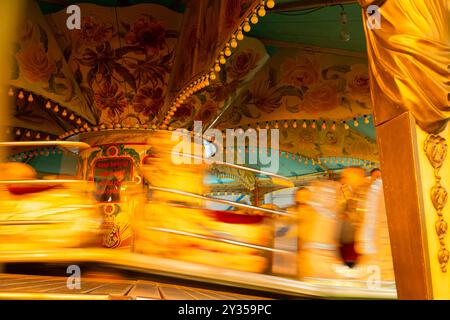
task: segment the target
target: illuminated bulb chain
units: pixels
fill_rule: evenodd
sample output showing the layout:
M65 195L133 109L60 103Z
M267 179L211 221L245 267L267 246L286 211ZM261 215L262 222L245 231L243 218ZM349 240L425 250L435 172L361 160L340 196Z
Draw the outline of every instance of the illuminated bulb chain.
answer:
M221 65L226 64L226 57L230 57L232 54L232 49L236 49L238 46L238 41L242 41L244 38L243 32L250 32L251 28L250 23L255 24L259 22L258 16L263 17L266 15L266 11L265 7L271 9L275 6L275 2L272 0L261 0L259 6L253 10L249 17L246 17L238 30L231 35L231 39L226 44L224 49L220 52L219 56L215 62L213 68L210 69L209 74L193 81L192 83L182 90L181 94L178 95L164 118L162 125L159 127L162 129L174 129L169 126L170 120L175 114L177 109L192 95L198 91L210 85L210 81L215 81L217 78L217 74L222 70Z

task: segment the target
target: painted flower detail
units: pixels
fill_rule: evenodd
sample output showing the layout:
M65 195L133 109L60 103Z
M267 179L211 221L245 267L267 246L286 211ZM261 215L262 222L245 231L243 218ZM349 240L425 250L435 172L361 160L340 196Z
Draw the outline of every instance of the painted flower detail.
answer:
M124 94L122 90L120 90L117 84L104 81L101 85L99 91L95 92L94 96L94 100L96 105L99 109L108 111L108 115L112 117L117 116L124 112L124 111L127 106L127 101Z
M45 52L45 51L41 44L33 43L20 51L16 56L19 63L20 70L27 79L31 82L49 82L52 73L56 72L56 66L55 62L49 53Z
M157 55L159 51L163 49L166 45L166 30L157 19L152 16L146 15L138 19L131 28L125 35L125 42L130 45L133 45L143 47L148 57L151 57Z
M282 98L281 89L273 86L269 80L261 80L256 82L255 82L252 88L252 98L251 102L260 110L267 113L271 113L272 112L280 107L282 102Z
M346 91L351 99L362 102L370 102L370 87L368 71L367 66L361 64L357 64L351 66L351 71L346 74L347 86Z
M102 22L97 21L94 17L90 16L82 17L81 25L81 29L72 31L81 44L88 46L94 45L98 45L100 43L107 42L111 40L114 33L114 28Z
M115 55L109 42L107 42L96 46L95 51L89 48L86 48L82 56L79 60L80 63L85 66L90 68L87 76L88 84L91 85L94 80L100 75L100 81L105 80L110 83L111 77L114 69L117 64Z
M147 117L152 116L152 117L156 116L163 106L164 102L164 97L162 88L159 87L155 88L149 86L145 86L140 88L137 93L134 97L133 102L133 107L135 111L142 114L142 115Z
M215 101L220 102L224 101L234 92L238 89L239 85L239 81L235 80L233 80L233 81L227 84L225 84L221 85L221 84L217 85L212 88L214 90L211 94L211 96Z
M178 108L177 109L173 117L174 119L183 120L184 120L191 117L193 114L195 110L195 100L192 98L191 98L188 100Z
M217 113L218 107L215 101L211 100L207 100L201 107L199 111L197 113L194 119L194 120L203 122L203 124L207 124L211 121L213 120Z
M172 55L168 54L160 59L151 59L144 61L128 62L124 63L130 68L133 78L138 80L138 86L145 85L149 83L154 87L161 85L165 85L166 81L171 69L171 63Z
M22 41L27 41L31 39L33 35L34 30L34 26L32 21L27 19L23 24L21 28L20 39Z
M303 145L313 145L317 143L317 131L313 129L309 128L301 128L299 131L299 143L302 144L303 147L306 147Z
M324 144L329 145L333 145L337 144L338 141L336 133L332 131L327 131L324 138Z
M281 80L283 83L297 87L301 87L308 86L315 84L320 78L320 63L310 56L300 56L295 59L289 58L285 60L281 66Z
M227 68L228 74L232 79L239 80L243 79L247 74L257 66L257 62L259 59L259 54L257 54L252 50L246 50L240 51L235 53L230 60Z
M322 81L312 86L306 91L302 105L302 111L310 113L315 113L327 111L331 110L335 108L339 105L339 98L336 81Z

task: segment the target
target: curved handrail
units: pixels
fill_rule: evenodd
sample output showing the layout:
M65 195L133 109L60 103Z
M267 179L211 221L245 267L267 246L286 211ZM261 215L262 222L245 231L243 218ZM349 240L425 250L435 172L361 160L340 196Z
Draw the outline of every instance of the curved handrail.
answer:
M196 198L201 200L214 202L234 206L254 210L260 211L271 214L292 217L295 215L289 213L289 212L259 207L232 201L222 199L212 198L205 196L200 195L193 193L182 191L175 189L159 187L149 185L148 188L152 190L160 191L170 193Z
M179 230L165 228L153 227L146 227L147 230L163 232L190 237L199 238L199 239L212 241L225 243L233 245L245 247L260 250L279 253L290 254L296 254L296 251L292 251L273 248L254 244L237 241L229 239L209 236L195 233L187 232Z

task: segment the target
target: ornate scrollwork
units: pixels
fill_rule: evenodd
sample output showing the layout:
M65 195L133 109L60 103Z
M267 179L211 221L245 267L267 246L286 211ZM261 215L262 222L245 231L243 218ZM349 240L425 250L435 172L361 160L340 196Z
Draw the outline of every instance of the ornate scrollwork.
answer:
M443 209L447 201L448 195L447 191L440 183L441 178L439 175L439 171L447 155L447 144L445 139L438 135L430 134L425 141L424 146L424 150L427 157L434 169L435 183L430 192L432 202L438 216L438 219L435 224L435 229L439 239L440 246L438 254L438 259L442 273L447 271L446 267L449 259L449 252L446 248L445 241L448 225L443 216Z

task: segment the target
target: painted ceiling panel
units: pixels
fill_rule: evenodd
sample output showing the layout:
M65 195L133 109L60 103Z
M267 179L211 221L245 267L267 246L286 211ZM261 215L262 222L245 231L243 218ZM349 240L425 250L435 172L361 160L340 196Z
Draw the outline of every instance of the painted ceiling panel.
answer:
M62 51L58 45L50 27L34 1L27 2L27 14L21 22L17 39L14 45L13 62L9 84L43 96L70 109L92 123L96 121L75 80L73 71L67 63Z
M89 4L81 4L80 7L83 14L81 31L65 29L67 15L64 10L46 17L52 22L53 32L58 35L58 41L66 54L68 61L76 76L76 80L97 119L96 123L126 125L130 126L148 124L154 119L163 106L168 80L174 58L174 53L181 25L182 15L159 5L147 4L119 8L105 7Z

